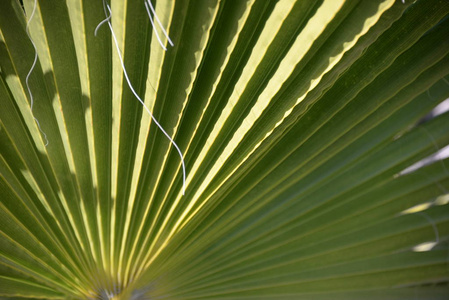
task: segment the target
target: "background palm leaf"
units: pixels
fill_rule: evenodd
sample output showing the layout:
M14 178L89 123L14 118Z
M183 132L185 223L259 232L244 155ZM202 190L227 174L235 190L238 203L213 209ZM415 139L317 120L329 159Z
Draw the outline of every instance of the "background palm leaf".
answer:
M449 115L445 113L422 122L422 118L449 96L449 2L444 0L395 1L391 0L163 1L153 3L161 23L166 27L174 47L163 38L167 51L160 46L154 31L164 38L161 28L151 26L143 1L111 0L112 24L132 86L184 154L187 173L184 197L180 157L169 140L154 123L128 87L111 34L106 23L94 37L95 27L106 17L102 1L80 0L57 1L39 0L29 29L40 58L28 81L35 101L32 111L25 81L36 53L26 32L27 19L33 10L34 0L24 0L24 11L16 0L0 1L0 200L0 296L58 299L350 299L446 299L449 289L449 216L447 188L449 181L448 161L432 158L422 161L449 143ZM33 117L37 118L49 144L40 131Z

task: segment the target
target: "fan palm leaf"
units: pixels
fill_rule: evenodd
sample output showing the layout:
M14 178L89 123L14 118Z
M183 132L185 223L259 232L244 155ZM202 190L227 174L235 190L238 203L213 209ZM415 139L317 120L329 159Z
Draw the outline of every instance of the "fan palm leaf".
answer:
M0 295L6 299L27 298L62 299L408 299L446 299L449 289L449 212L448 199L449 173L443 149L449 144L449 113L427 115L449 96L449 2L444 0L350 0L244 0L146 1L38 0L2 0L0 6Z

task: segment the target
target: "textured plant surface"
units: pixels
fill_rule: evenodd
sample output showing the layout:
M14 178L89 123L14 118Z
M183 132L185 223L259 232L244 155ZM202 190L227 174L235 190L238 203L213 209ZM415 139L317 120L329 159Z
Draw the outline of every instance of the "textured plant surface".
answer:
M0 0L0 300L21 297L55 299L446 299L449 292L449 164L438 156L422 161L449 144L449 113L422 119L449 95L449 0L278 0L158 0L153 2L159 21L153 28L143 0L39 0L32 19L34 0L24 0L24 9L17 0ZM120 52L132 87L176 144L171 143L131 91L120 61ZM181 158L174 145L181 149L186 167L185 196ZM35 54L33 40L39 58L27 81ZM109 15L108 4L112 15L94 34L96 26ZM174 47L162 31L165 27Z

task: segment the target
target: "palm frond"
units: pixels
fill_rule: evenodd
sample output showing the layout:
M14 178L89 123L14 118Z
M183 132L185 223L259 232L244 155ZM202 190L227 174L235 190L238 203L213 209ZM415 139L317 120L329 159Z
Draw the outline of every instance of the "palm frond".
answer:
M445 155L432 155L449 145L449 113L425 117L449 96L449 2L444 0L373 0L231 1L227 0L159 1L24 0L24 7L16 0L0 1L0 295L3 299L34 298L59 299L272 299L446 299L449 289L449 208L448 203L449 169ZM36 52L37 64L30 71Z

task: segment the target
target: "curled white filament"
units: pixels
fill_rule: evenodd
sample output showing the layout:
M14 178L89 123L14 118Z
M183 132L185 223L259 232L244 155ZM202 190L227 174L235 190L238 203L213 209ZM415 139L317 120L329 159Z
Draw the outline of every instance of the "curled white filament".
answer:
M26 28L26 32L33 47L35 52L34 60L32 65L26 77L26 85L30 100L30 108L31 112L40 132L41 132L45 140L45 145L46 147L49 143L49 142L45 133L41 128L40 124L37 118L35 117L34 116L33 111L34 99L29 84L29 79L31 74L34 69L37 62L38 57L37 50L36 46L31 37L29 30L29 26L32 19L35 13L36 8L37 4L37 0L34 0L34 4L32 12L27 22Z
M165 131L141 98L139 96L133 87L128 76L124 63L121 52L119 47L118 42L110 21L112 14L110 6L103 0L103 2L105 9L106 19L99 23L95 30L95 36L99 28L99 27L105 23L107 23L110 29L114 42L123 72L127 83L129 87L133 94L142 105L147 112L150 116L152 120L169 140L177 151L180 157L182 166L183 174L183 185L182 194L185 195L186 175L185 164L183 155L180 149L169 134Z

